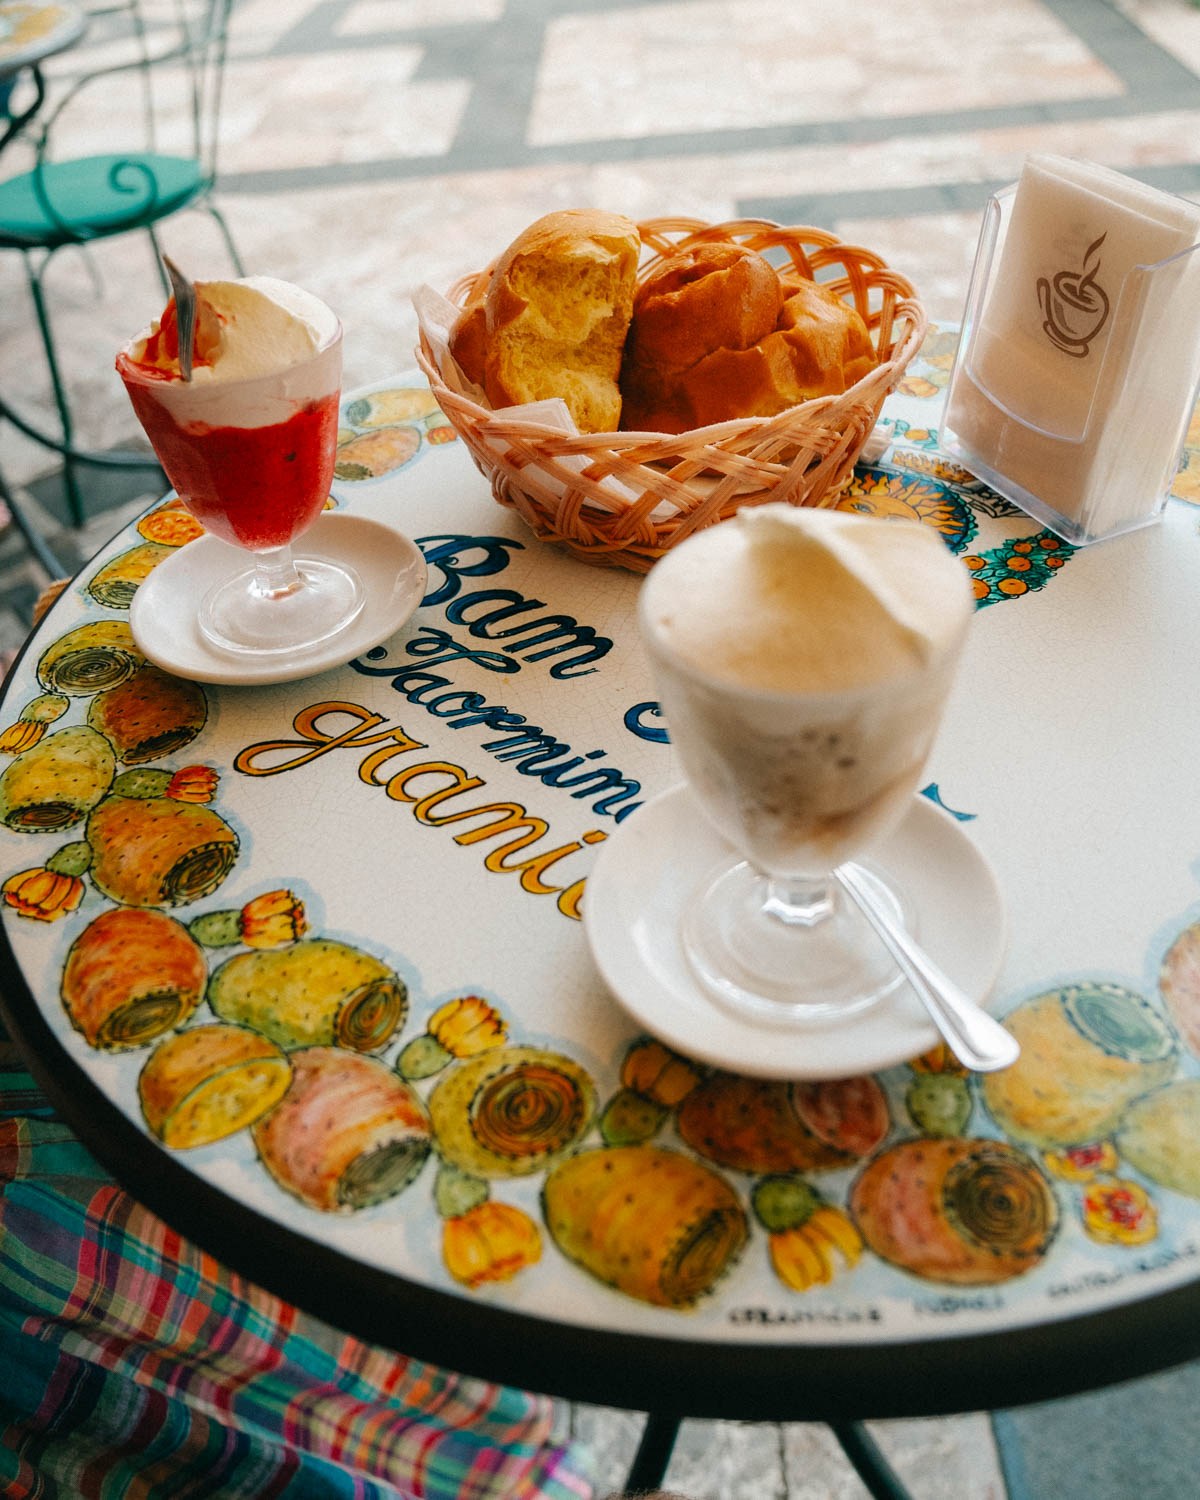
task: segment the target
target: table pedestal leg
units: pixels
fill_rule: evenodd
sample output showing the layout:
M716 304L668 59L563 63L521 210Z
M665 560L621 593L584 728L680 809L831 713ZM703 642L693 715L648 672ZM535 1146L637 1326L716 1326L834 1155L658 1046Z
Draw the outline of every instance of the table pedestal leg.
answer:
M49 545L33 525L9 489L4 477L0 473L0 503L7 508L30 551L51 581L69 574L71 570L60 562Z
M678 1434L681 1419L649 1412L634 1461L626 1480L626 1490L632 1494L661 1488Z
M874 1500L910 1500L909 1493L894 1472L880 1449L861 1422L846 1423L829 1423L830 1429Z

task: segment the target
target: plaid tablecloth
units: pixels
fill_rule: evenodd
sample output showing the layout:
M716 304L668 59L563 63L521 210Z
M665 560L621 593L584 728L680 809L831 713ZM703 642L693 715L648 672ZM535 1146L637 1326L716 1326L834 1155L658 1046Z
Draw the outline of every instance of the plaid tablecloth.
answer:
M553 1442L554 1405L551 1400L454 1374L346 1337L225 1269L124 1193L53 1112L0 1029L0 1492L10 1497L134 1500L207 1496L335 1500L580 1500L592 1493L574 1452Z

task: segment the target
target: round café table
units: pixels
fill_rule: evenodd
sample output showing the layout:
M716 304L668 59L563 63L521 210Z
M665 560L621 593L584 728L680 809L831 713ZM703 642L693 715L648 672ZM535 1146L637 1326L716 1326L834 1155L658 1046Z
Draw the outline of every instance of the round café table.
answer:
M14 79L23 68L29 67L33 73L36 97L16 116L3 115L7 122L0 136L0 152L39 111L45 96L45 82L39 66L44 60L74 45L86 30L87 18L79 6L57 0L0 0L0 92L6 101Z
M934 525L972 573L980 608L920 803L956 825L994 869L1007 911L1007 951L990 1003L1022 1040L1022 1059L1006 1073L968 1077L939 1049L931 1026L910 1058L852 1078L804 1079L807 1040L781 1035L797 1076L745 1077L648 1037L601 983L580 922L596 850L637 826L638 809L679 779L634 625L637 575L589 566L535 539L491 493L418 376L397 376L344 401L333 506L388 523L417 541L429 569L424 601L402 631L354 660L303 680L253 687L183 681L145 663L129 634L129 604L153 569L194 541L196 528L170 498L115 537L51 608L9 676L0 710L4 1018L50 1098L125 1186L169 1223L251 1278L346 1330L467 1372L577 1400L653 1412L660 1451L678 1417L830 1421L940 1414L1041 1400L1167 1367L1200 1352L1200 822L1193 788L1200 721L1193 652L1200 635L1200 459L1190 449L1161 523L1117 541L1076 551L941 456L937 429L955 335L935 330L884 411L888 449L858 471L841 505ZM967 945L978 912L929 846L929 876ZM681 861L701 828L699 815L671 833Z

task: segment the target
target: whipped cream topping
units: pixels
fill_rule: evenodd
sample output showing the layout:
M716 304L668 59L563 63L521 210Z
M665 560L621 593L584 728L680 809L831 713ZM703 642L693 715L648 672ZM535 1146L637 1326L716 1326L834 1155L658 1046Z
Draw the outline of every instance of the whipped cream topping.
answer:
M736 685L774 692L838 692L917 673L945 647L957 641L974 608L966 571L934 530L917 521L876 519L855 513L773 503L740 511L735 518L697 534L650 572L643 604L647 620L663 644L696 669Z
M290 283L272 277L252 277L230 281L197 282L197 322L192 380L200 384L233 381L274 374L306 361L337 338L338 317L316 296ZM178 357L178 341L173 304L163 315L129 342L124 351L134 364L182 379Z

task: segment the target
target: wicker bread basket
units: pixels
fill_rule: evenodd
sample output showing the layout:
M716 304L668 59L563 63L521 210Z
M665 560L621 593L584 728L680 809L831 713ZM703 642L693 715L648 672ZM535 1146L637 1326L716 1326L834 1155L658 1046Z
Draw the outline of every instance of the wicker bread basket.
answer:
M645 249L638 279L644 279L663 257L691 243L729 241L758 250L784 271L789 261L801 274L820 281L854 305L867 325L881 363L841 395L811 399L770 418L748 417L673 435L627 432L570 434L512 411L500 416L472 397L451 360L444 370L423 328L416 354L439 404L490 483L497 502L515 509L539 538L558 543L586 562L646 572L667 549L694 531L730 517L742 506L774 500L809 506L832 505L848 477L884 403L922 342L928 320L912 285L870 250L844 244L828 231L751 219L711 225L692 219L658 219L638 225ZM491 267L456 282L447 296L460 309Z

